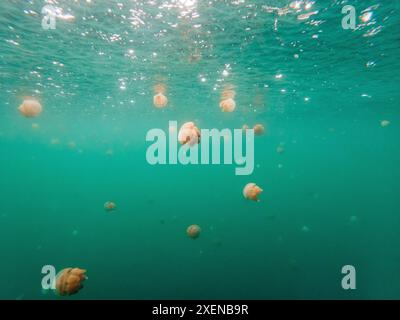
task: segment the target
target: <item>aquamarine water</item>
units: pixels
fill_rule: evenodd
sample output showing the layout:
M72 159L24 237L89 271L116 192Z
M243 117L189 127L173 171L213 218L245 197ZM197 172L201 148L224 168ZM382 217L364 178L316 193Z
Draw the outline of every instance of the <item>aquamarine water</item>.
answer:
M227 0L79 1L56 0L47 2L57 8L56 29L42 29L42 8L47 1L5 0L0 3L0 298L5 299L317 299L400 299L400 197L400 131L399 94L400 72L400 0L298 1L298 7L290 1ZM146 160L146 133L153 128L168 130L168 120L193 121L201 128L234 129L261 123L267 132L255 139L255 169L251 176L235 176L234 165L150 165ZM82 290L74 296L61 298L41 287L43 265L52 265L59 271L67 266L87 269L87 279ZM25 96L36 97L43 104L43 112L38 118L25 118L17 111ZM222 113L219 107L220 93L227 84L235 87L237 107L233 113ZM162 82L167 88L168 106L160 110L153 106L153 86ZM343 265L353 265L356 270L356 290L344 290L341 285ZM341 9L352 4L356 10L356 30L343 30ZM246 201L242 194L243 186L253 181L264 189L259 202ZM193 240L186 236L186 227L197 223L202 229L200 238ZM107 201L115 201L118 210L106 212L102 206ZM301 14L315 12L307 18Z

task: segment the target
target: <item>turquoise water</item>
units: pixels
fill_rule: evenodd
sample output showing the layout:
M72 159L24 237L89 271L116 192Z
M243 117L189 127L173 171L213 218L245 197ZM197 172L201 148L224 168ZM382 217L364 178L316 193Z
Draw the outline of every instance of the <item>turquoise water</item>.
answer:
M297 9L287 1L199 1L192 0L146 1L52 1L54 6L63 10L56 19L56 29L45 30L41 27L43 0L0 2L0 275L0 299L267 299L286 298L371 299L400 299L399 146L400 1L316 1ZM146 160L146 133L153 128L168 130L168 120L193 121L201 128L235 129L260 123L267 129L264 135L255 137L255 169L251 176L235 176L234 165L150 165ZM87 269L88 278L79 294L61 298L41 287L43 265L52 265L59 271L67 266ZM25 118L17 111L25 96L34 96L43 104L43 112L38 118ZM237 107L233 113L222 113L218 105L224 85L235 86ZM357 13L357 29L343 30L341 8L347 4L353 5ZM357 290L342 290L343 265L353 265L356 269ZM153 85L165 84L169 101L165 109L153 107ZM242 194L243 186L253 181L264 189L259 202L246 201ZM200 237L192 241L186 234L186 227L197 223L202 229ZM118 210L106 212L102 206L107 201L115 201ZM319 11L307 19L298 19L300 14ZM284 146L284 153L277 153L277 146ZM380 125L383 119L391 123L387 126Z

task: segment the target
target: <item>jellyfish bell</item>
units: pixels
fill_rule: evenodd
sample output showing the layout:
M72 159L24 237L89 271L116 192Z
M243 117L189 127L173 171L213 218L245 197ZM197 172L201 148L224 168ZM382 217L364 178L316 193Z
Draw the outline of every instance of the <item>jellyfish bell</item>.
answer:
M246 132L249 128L247 124L244 124L242 127L242 128L243 133L247 133Z
M188 144L186 145L192 146L199 143L200 141L200 131L196 126L194 122L185 122L181 127L178 133L178 139L179 143L183 145Z
M198 238L201 232L201 228L198 225L194 224L189 226L186 231L187 235L191 238L194 239Z
M390 121L388 120L382 120L381 122L381 126L384 127L386 127L390 125Z
M25 97L23 102L19 107L18 109L20 113L24 116L28 118L31 118L36 117L41 114L42 110L43 110L42 106L39 101L38 101L34 98L29 97Z
M265 133L265 129L263 125L261 124L257 124L253 127L254 131L254 134L257 135L263 135Z
M233 112L235 110L236 106L236 102L231 98L229 98L222 100L220 103L220 107L223 112Z
M166 92L166 86L163 84L157 84L152 88L154 89L154 93L156 94L160 93L165 94Z
M78 268L65 268L58 273L56 277L56 293L62 296L75 294L84 287L82 283L88 278L85 276L86 270Z
M160 92L160 93L155 94L153 98L153 103L156 108L165 108L168 103L168 99L164 94Z
M114 211L116 209L116 205L115 203L111 201L107 201L104 205L104 209L109 212Z
M249 183L244 187L243 191L243 195L246 199L258 202L260 201L258 198L259 195L263 190L258 186L254 183Z
M276 150L278 154L284 153L285 149L284 151L284 146L283 145L279 145Z

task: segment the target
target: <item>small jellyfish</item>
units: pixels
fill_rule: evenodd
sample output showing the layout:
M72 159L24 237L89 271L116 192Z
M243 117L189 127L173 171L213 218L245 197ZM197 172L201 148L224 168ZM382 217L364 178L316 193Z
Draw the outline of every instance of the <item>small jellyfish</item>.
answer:
M107 149L109 150L106 150L105 154L110 157L113 156L114 153L112 149Z
M386 120L382 120L381 123L381 127L386 127L390 125L390 121Z
M59 272L56 278L56 291L60 296L69 295L77 294L76 293L83 288L82 282L86 280L87 278L85 274L86 270L78 268L66 268Z
M111 201L107 201L104 205L105 210L109 212L114 211L116 209L116 205L115 203Z
M223 112L232 112L234 111L236 107L236 103L234 99L233 101L233 98L229 98L222 100L220 103L220 107Z
M201 228L197 225L194 224L189 226L186 231L187 234L190 238L194 239L198 238L201 232Z
M76 147L76 143L74 141L70 141L68 144L68 147L71 149L75 149Z
M242 128L243 133L247 133L246 132L249 128L247 124L244 124L242 127Z
M29 118L36 117L41 113L43 109L42 106L39 101L38 101L34 98L26 97L23 102L19 107L18 109L22 115Z
M258 198L259 195L263 190L258 186L254 183L249 183L244 187L243 191L243 195L246 199L251 200L258 202L260 201Z
M35 123L32 124L32 129L36 130L40 128L39 124Z
M166 91L166 89L165 85L161 84L158 84L154 86L154 90L155 94L153 98L153 103L156 108L164 108L168 104L168 100L166 96L165 97Z
M257 124L253 127L254 131L255 136L256 135L260 135L264 134L265 130L264 126L261 124Z
M59 139L55 138L52 138L50 141L50 142L52 145L56 145L60 143Z
M179 143L183 145L188 144L186 145L192 146L199 143L200 141L200 130L196 127L194 122L187 122L183 124L178 133L178 139Z
M168 100L166 96L162 93L157 93L159 94L154 95L153 100L154 106L158 108L163 108L167 106Z
M304 225L301 229L302 232L307 233L311 230L310 229L308 226Z
M284 153L284 146L283 145L279 145L276 150L276 152L280 154L283 153Z

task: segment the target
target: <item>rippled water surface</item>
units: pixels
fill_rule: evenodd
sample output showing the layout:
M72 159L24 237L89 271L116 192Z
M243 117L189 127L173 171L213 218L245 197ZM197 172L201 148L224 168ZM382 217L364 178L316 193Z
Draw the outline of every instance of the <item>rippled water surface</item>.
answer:
M391 1L177 0L120 1L78 0L5 0L0 2L0 196L0 299L143 299L156 298L205 299L336 298L343 299L400 298L400 210L399 190L400 184L400 111L400 0ZM266 134L255 137L255 169L250 176L235 176L235 165L150 165L146 160L146 133L153 128L168 130L168 120L179 122L193 121L201 128L235 129L262 123ZM88 278L79 294L61 298L41 287L41 267L52 264L58 271L67 267L86 268ZM25 97L33 97L42 103L43 111L37 118L25 118L17 111ZM352 264L357 270L357 290L343 290L341 268ZM221 112L219 105L221 95L228 87L235 91L236 109L231 113ZM342 7L352 4L356 11L356 29L342 29ZM248 182L256 182L263 190L259 202L246 201L241 192ZM154 86L161 84L168 99L167 107L160 109L153 107ZM47 4L55 17L55 29L44 29L42 8ZM197 223L202 230L199 238L193 240L186 236L186 227ZM105 201L114 201L118 208L111 212L103 210Z

